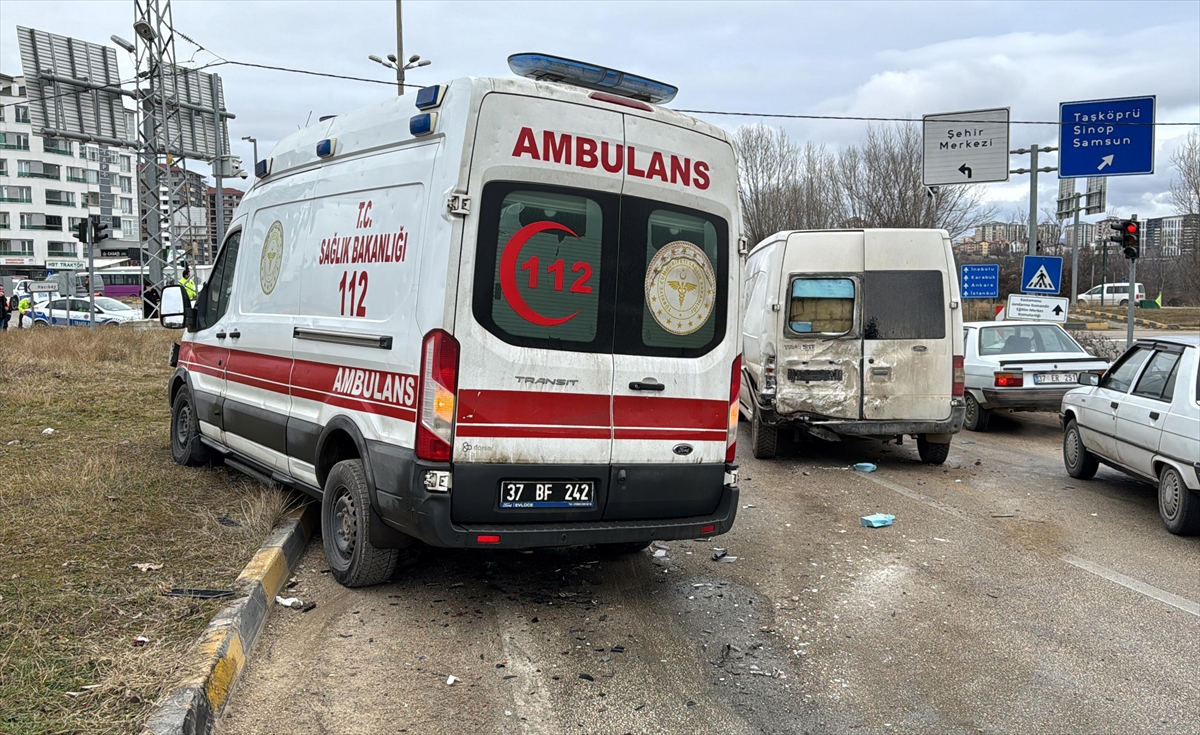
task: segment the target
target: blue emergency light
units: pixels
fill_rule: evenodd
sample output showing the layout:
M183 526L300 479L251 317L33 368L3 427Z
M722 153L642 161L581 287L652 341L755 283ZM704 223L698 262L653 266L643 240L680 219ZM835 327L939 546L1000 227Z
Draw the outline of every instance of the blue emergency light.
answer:
M411 135L418 137L432 133L436 125L437 113L424 113L410 118L409 129Z
M316 146L316 155L321 158L325 158L332 157L336 151L336 139L332 138L319 141Z
M417 92L415 106L421 110L433 109L441 105L447 85L433 85L422 88Z
M509 68L517 75L541 81L561 82L595 90L604 91L625 97L658 104L670 102L678 92L677 87L639 76L612 69L565 58L535 53L512 54L508 59Z

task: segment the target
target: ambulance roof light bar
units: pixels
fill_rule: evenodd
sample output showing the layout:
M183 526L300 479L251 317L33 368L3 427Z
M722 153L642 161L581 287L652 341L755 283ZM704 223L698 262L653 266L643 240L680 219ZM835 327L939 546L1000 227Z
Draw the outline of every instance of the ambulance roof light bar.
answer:
M669 103L678 93L677 87L643 77L596 65L560 57L536 53L512 54L508 59L509 68L517 75L541 81L561 82L657 104Z

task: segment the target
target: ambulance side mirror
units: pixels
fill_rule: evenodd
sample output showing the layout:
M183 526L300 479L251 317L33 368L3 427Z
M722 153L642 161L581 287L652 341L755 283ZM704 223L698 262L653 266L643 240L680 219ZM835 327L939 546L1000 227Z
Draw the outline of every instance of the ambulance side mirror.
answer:
M178 285L165 286L162 291L159 306L159 318L161 326L171 329L182 329L189 325L189 322L194 322L194 311L187 299L182 286Z

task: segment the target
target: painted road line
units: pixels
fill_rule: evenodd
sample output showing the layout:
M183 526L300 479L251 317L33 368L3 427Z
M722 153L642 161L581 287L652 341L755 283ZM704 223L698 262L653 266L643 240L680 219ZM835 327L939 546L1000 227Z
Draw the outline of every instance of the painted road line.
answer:
M1064 561L1076 567L1092 573L1124 587L1198 617L1200 617L1200 604L1173 594L1144 582L1075 556L1068 555L1063 557Z

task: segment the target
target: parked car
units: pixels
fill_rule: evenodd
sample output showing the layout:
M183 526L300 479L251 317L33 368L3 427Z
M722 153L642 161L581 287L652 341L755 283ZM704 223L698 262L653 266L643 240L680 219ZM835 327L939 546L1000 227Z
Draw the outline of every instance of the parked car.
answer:
M986 431L993 410L1026 411L1059 411L1064 393L1078 387L1078 377L1081 372L1103 373L1108 367L1108 361L1089 355L1059 324L1040 322L1001 321L997 322L972 322L964 324L965 346L965 428L974 431Z
M754 457L773 458L779 431L789 431L838 442L843 435L887 439L913 435L922 462L942 465L963 422L962 315L956 266L946 232L932 229L865 229L832 231L790 231L773 234L757 246L748 258L743 279L743 379L739 401L750 423Z
M1079 305L1089 306L1100 305L1103 297L1103 305L1128 306L1129 283L1124 283L1111 283L1099 285L1077 296L1077 301ZM1137 301L1146 300L1146 295L1143 283L1136 283L1135 293Z
M1187 535L1200 534L1200 344L1200 337L1191 335L1139 340L1125 352L1102 378L1092 373L1082 373L1078 380L1087 387L1076 388L1064 395L1060 417L1064 430L1063 455L1067 472L1076 479L1092 479L1100 462L1138 478L1158 485L1160 515L1171 533Z
M89 317L89 298L75 298L65 299L59 298L47 303L37 305L33 310L33 327L54 326L88 326L90 322ZM114 299L106 297L95 297L96 316L95 320L98 325L118 325L123 323L142 319L142 311Z

